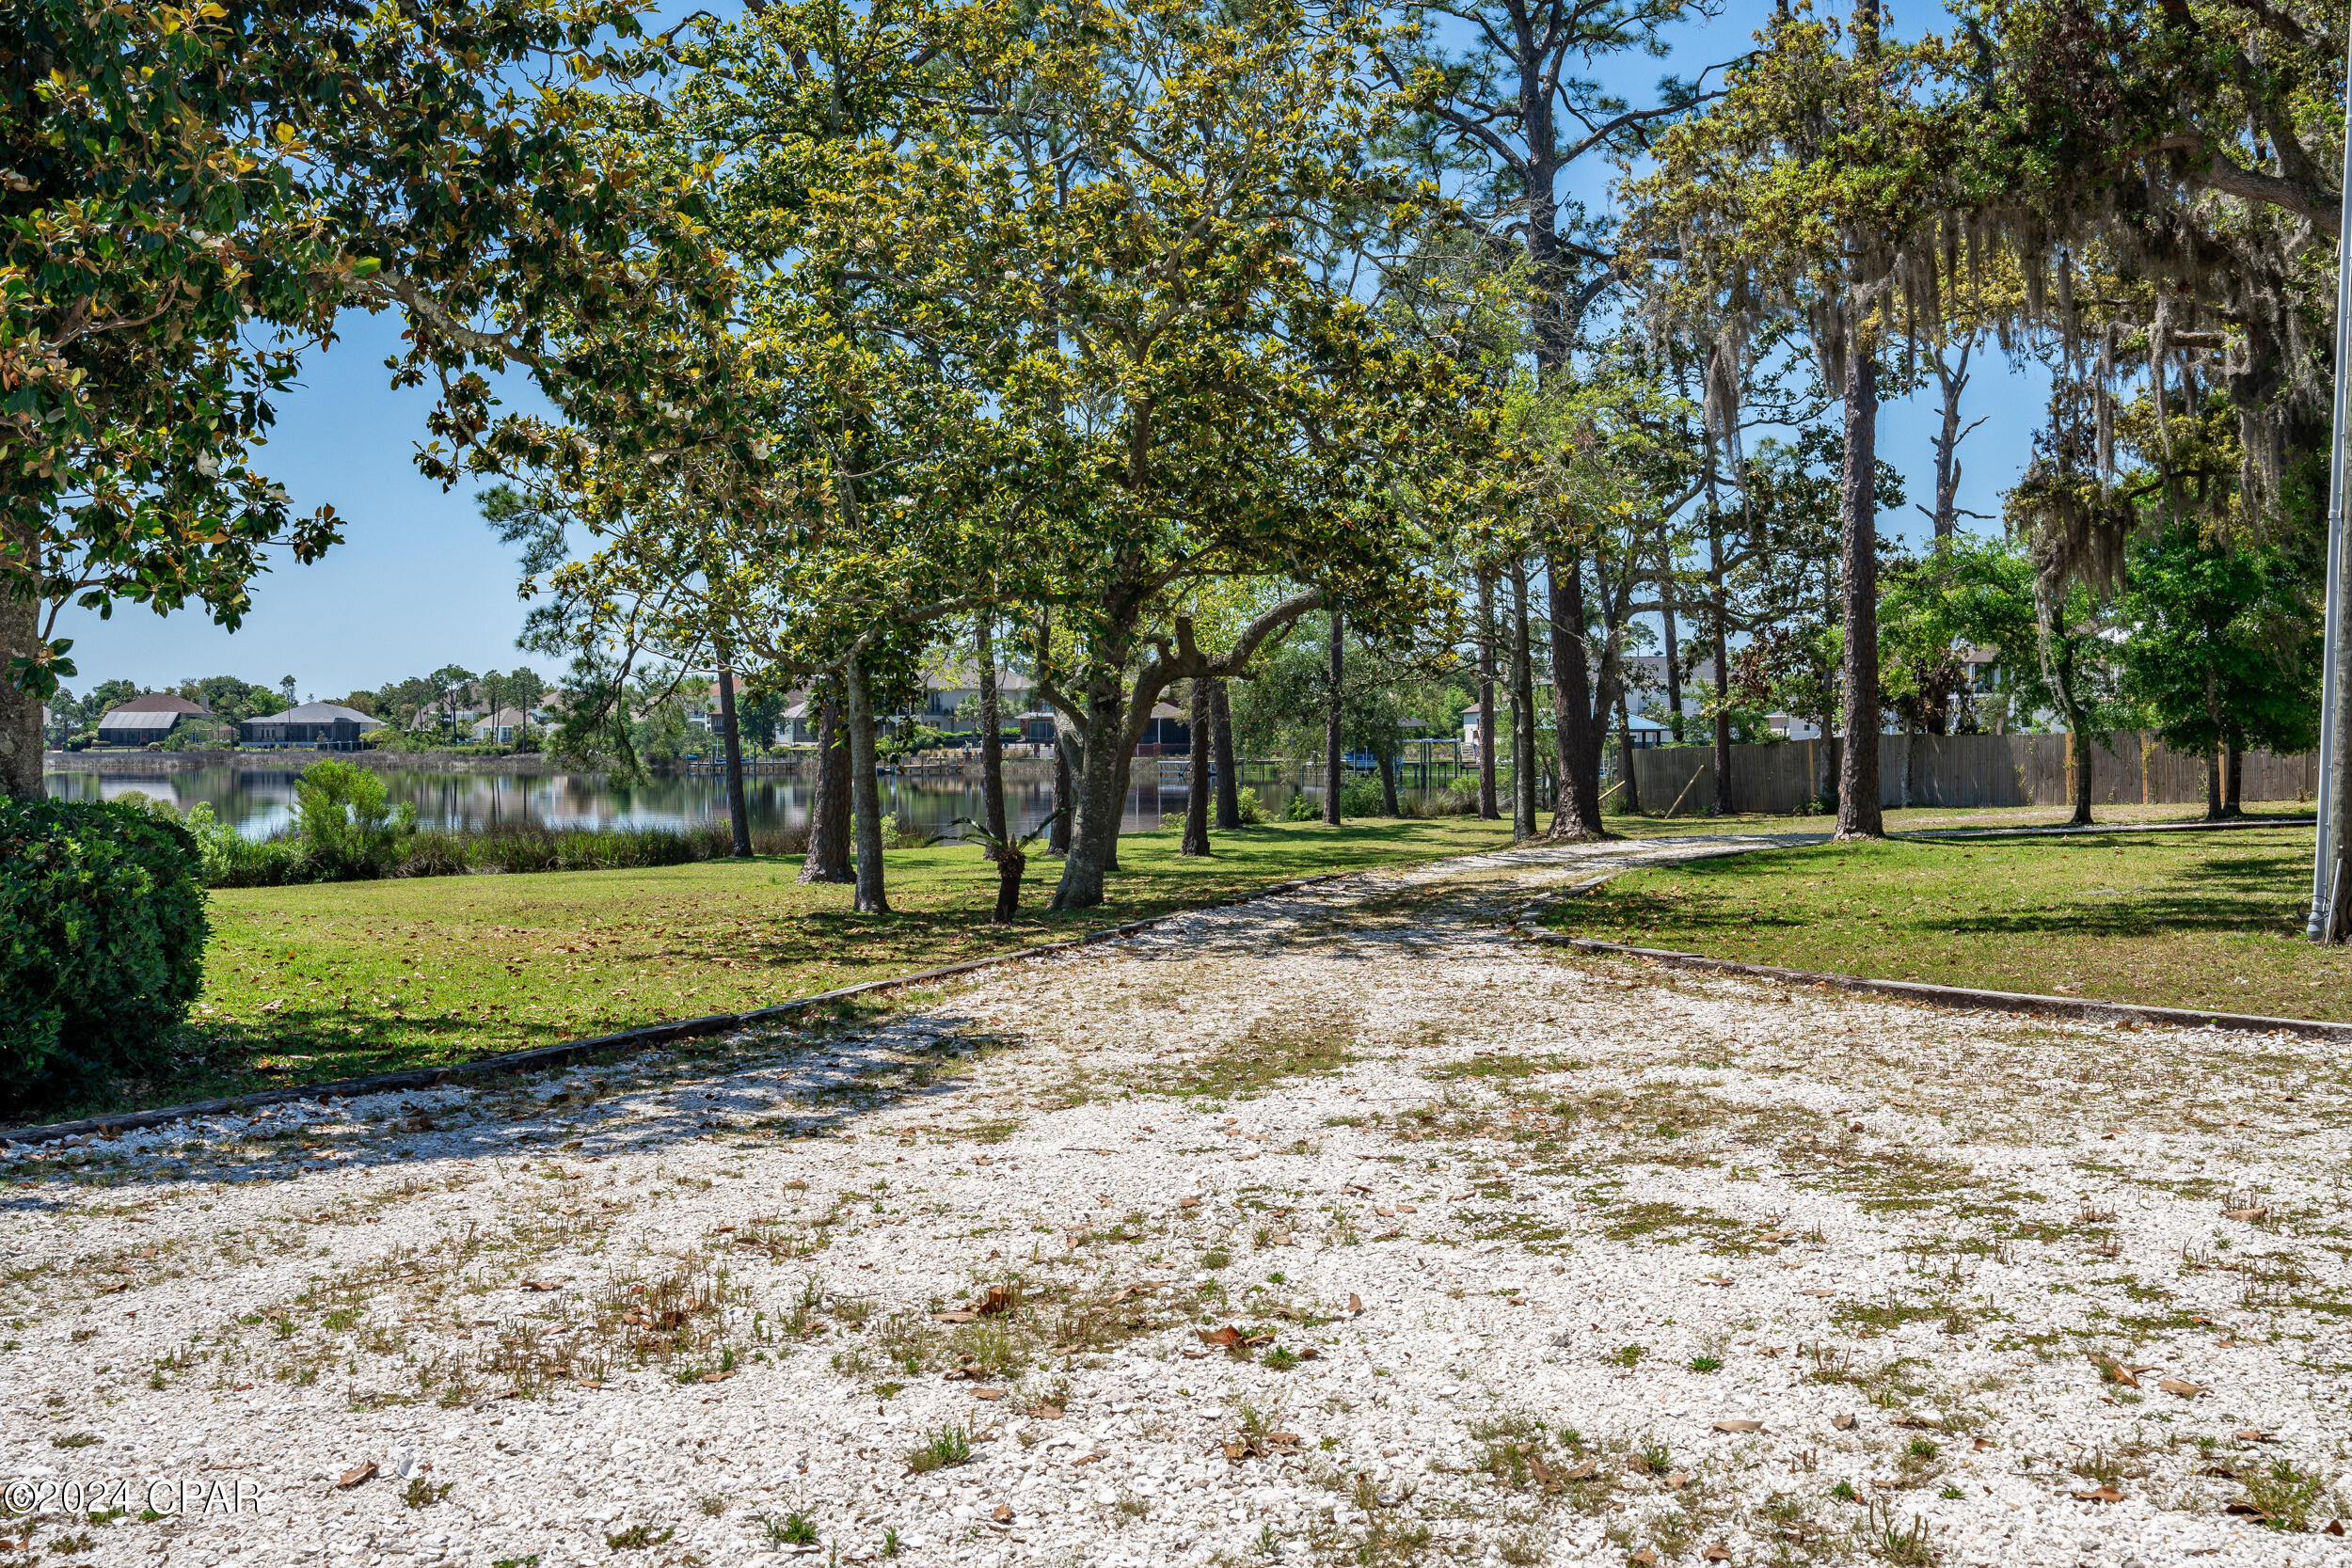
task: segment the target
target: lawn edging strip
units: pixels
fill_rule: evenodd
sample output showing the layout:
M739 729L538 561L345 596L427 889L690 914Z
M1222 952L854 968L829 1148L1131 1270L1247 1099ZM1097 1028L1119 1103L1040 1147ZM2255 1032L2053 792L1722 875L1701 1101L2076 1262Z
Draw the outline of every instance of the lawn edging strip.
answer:
M1978 1010L1994 1010L2098 1022L2129 1022L2255 1033L2283 1032L2312 1038L2352 1041L2352 1023L2191 1009L2032 993L2017 993L1808 971L1716 958L1686 952L1647 948L1543 930L1527 930L1532 940L1598 955L1634 958L1665 967L1717 973L1886 996L1933 1006Z
M1359 873L1358 869L1322 873L1059 941L843 987L748 1011L662 1022L600 1036L437 1067L404 1069L308 1085L288 1086L168 1107L87 1117L69 1122L0 1129L0 1145L36 1145L76 1136L108 1136L197 1117L230 1114L302 1100L322 1100L442 1086L459 1079L548 1070L608 1052L629 1052L776 1022L791 1015L859 996L941 980L1013 962L1070 951L1136 933L1176 918L1280 895Z
M2223 832L2265 828L2316 827L2316 816L2249 816L2213 820L2198 819L2178 822L2058 824L2015 828L1925 828L1888 832L1885 837L1898 841L1976 840L2005 838L2098 835L2122 832L2142 833Z

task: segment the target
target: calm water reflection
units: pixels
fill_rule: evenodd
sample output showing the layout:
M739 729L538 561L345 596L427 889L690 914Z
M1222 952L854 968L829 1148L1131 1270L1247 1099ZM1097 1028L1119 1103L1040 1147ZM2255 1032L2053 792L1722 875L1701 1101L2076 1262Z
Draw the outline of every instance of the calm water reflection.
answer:
M423 826L446 826L527 819L554 827L679 827L725 817L723 780L712 776L663 777L631 786L589 774L524 776L380 769L393 800L413 803ZM135 790L170 801L183 812L203 801L249 837L267 836L290 824L299 767L240 763L167 771L58 771L46 774L48 792L59 799L113 798ZM979 789L958 782L886 777L882 780L883 809L913 824L960 836L952 819L980 814ZM756 776L746 780L748 808L755 827L784 827L806 823L810 784L801 777ZM1182 813L1185 792L1138 782L1130 791L1122 832L1155 828L1163 813ZM1051 783L1041 779L1008 779L1008 809L1022 832L1034 829L1051 811ZM1294 791L1288 784L1255 784L1268 809L1279 812Z

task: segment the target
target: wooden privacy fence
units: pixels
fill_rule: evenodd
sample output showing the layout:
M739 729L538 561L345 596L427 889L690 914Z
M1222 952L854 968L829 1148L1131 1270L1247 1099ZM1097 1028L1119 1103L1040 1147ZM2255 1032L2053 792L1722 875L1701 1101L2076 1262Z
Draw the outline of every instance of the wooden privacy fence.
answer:
M1882 804L1956 807L2071 804L2074 774L2073 736L2066 735L1881 736ZM2146 732L2118 733L2114 746L2094 748L2091 758L2092 803L2190 804L2205 799L2205 762L2200 754L2173 752ZM1731 805L1738 812L1791 814L1822 796L1834 782L1831 745L1822 739L1730 747ZM1635 751L1635 782L1644 809L1683 816L1707 814L1713 805L1712 749L1683 745ZM2242 798L2248 801L2312 800L2318 781L2315 753L2280 755L2254 750L2244 756Z

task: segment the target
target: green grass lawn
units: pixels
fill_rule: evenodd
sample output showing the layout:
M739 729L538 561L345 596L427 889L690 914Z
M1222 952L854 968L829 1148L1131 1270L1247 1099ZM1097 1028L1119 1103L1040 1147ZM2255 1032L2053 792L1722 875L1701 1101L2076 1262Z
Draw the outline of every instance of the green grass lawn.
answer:
M1835 830L1835 816L1819 813L1806 815L1734 815L1730 816L1605 815L1604 825L1612 832L1629 838L1723 833L1829 833ZM1895 834L1958 830L2016 829L2064 825L2071 813L2065 805L1967 808L1935 807L1888 808L1883 814L1886 830ZM2148 824L2201 820L2202 805L2101 805L2095 811L2100 823ZM2248 808L2249 816L2309 817L2312 810L2310 802L2263 802ZM1549 824L1549 811L1540 819Z
M637 870L398 879L213 893L205 990L188 1030L185 1056L169 1075L72 1110L119 1109L476 1057L668 1020L753 1008L834 988L1065 938L1319 873L1404 864L1504 846L1508 825L1447 819L1274 825L1215 835L1211 859L1180 858L1173 830L1126 836L1106 905L1078 915L1043 916L1059 862L1032 856L1024 919L1009 927L991 925L995 872L974 846L942 846L888 854L890 917L853 915L849 887L797 883L798 860L775 858Z
M1551 911L1549 924L1570 934L1808 970L2157 1005L2325 1019L2352 1019L2352 949L2317 947L2302 940L2313 846L2309 828L2259 828L2221 833L2105 834L2001 841L1916 841L1810 847L1629 873Z

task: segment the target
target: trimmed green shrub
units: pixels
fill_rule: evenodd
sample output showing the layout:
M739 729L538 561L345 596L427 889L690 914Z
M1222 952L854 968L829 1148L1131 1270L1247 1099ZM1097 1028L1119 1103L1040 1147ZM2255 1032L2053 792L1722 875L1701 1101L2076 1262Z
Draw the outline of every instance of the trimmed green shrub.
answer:
M1343 817L1380 817L1387 814L1381 786L1375 777L1350 777L1343 785L1341 798Z
M208 927L197 845L185 829L129 804L0 799L0 1105L22 1106L139 1072L162 1062L170 1037L199 994Z

